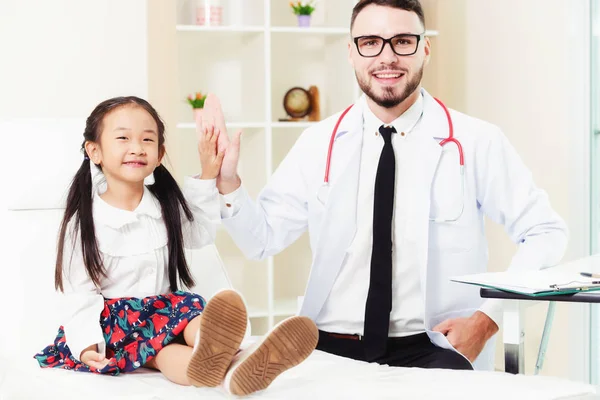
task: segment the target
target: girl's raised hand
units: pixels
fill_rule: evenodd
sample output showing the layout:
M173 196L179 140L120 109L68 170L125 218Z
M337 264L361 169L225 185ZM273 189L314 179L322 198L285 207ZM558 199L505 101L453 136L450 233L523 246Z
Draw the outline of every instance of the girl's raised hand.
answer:
M200 157L202 173L200 179L214 179L219 175L225 152L223 151L219 152L218 147L218 140L220 133L219 129L212 125L204 126L199 135L198 149Z

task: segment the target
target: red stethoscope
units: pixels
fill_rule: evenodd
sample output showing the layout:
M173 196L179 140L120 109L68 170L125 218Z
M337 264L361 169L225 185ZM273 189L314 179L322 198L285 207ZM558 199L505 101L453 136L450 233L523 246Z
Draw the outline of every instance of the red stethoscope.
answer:
M439 145L443 147L445 145L449 143L454 143L457 147L459 155L459 162L461 179L462 193L462 203L459 212L454 216L449 218L437 217L430 217L430 220L436 222L453 222L459 219L463 212L464 208L464 158L462 146L458 139L454 138L454 132L452 119L448 109L443 102L436 98L434 98L444 111L447 118L449 132L448 137L440 141ZM324 181L322 187L326 189L329 185L329 179L332 153L335 140L339 126L345 116L353 106L352 104L342 112L335 125L330 139L326 162ZM318 193L317 197L321 197Z

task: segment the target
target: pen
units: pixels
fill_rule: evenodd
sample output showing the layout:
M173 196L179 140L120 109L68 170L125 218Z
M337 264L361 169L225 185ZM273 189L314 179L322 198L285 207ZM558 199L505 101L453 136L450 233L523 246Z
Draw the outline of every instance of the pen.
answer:
M594 278L600 278L600 274L584 272L580 272L580 276L581 275L585 277Z

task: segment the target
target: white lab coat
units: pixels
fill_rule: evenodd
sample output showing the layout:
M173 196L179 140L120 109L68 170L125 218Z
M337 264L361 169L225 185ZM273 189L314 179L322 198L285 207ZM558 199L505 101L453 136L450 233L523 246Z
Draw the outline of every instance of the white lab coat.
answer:
M407 226L404 237L395 239L402 251L415 253L409 258L420 260L421 287L425 306L425 328L432 342L437 346L453 349L444 335L430 330L447 318L469 317L484 304L477 288L451 282L448 278L459 275L486 272L488 252L484 229L484 214L493 220L504 225L509 236L519 246L509 268L525 270L555 265L563 256L567 240L567 229L564 222L552 209L545 193L534 185L531 174L500 130L496 126L451 110L455 136L462 144L465 161L464 212L456 222L432 222L429 217L449 218L457 214L462 202L460 171L456 146L450 143L441 148L439 141L448 136L448 123L444 111L426 91L422 90L424 98L424 113L419 123L405 140L405 145L413 148L405 164L412 173L412 192L401 194L409 197ZM316 196L323 184L327 151L332 130L340 114L335 115L305 130L254 203L242 187L239 196L240 207L233 217L223 219L224 226L247 257L258 259L278 253L298 238L308 226L313 257L311 270L300 314L316 319L334 283L356 231L358 181L363 132L362 109L358 101L339 125L331 159L330 184L324 205ZM490 340L473 366L478 369L493 369L494 340Z

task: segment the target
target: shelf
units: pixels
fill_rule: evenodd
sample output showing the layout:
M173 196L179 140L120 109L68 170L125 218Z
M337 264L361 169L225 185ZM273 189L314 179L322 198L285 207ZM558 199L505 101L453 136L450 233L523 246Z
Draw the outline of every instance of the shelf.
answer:
M318 122L272 122L270 127L277 128L307 128L316 124Z
M266 28L263 26L245 26L241 25L221 26L182 25L176 25L176 30L180 32L193 32L238 33L254 33L265 32ZM349 28L345 27L311 27L279 26L274 26L269 28L268 29L273 33L287 33L310 34L343 35L349 35ZM430 37L438 36L439 32L435 30L427 30L425 34Z
M262 318L267 317L269 316L269 312L266 308L264 309L256 307L248 307L248 317L251 318Z
M298 310L297 298L292 298L288 299L276 299L275 302L274 312L273 315L276 316L287 316L296 315Z
M213 26L191 25L176 25L176 30L180 32L217 32L230 33L259 32L264 32L265 30L264 26L245 26L241 25L219 26Z
M270 28L270 31L274 33L289 33L312 34L320 34L343 35L349 35L349 28L345 27L294 27L276 26Z
M273 316L287 316L296 315L297 311L297 299L284 299L282 300L276 300L276 304L275 306ZM267 308L252 307L248 307L248 318L262 318L270 316Z
M299 27L281 27L271 27L270 31L274 33L288 33L311 34L319 34L342 35L349 35L349 29L345 27L305 27L307 28ZM435 30L427 30L425 33L426 36L431 37L438 36L439 32Z
M273 315L276 316L289 316L296 315L297 311L297 301L294 299L287 299L283 300L276 300L276 303ZM260 318L269 317L269 312L265 307L264 309L256 307L248 307L248 318Z
M273 316L289 316L297 314L297 302L296 297L292 299L285 299L275 300L276 303L274 309ZM269 315L268 309L264 308L256 307L248 306L248 314L249 318L259 318L268 317Z
M261 122L236 122L232 123L226 123L227 128L248 129L259 129L266 128L267 124ZM274 128L307 128L317 123L318 122L273 122L269 125ZM195 123L179 123L175 126L180 129L195 129L196 126Z
M226 128L236 128L240 129L245 128L254 128L252 129L261 128L265 128L266 124L259 122L235 122L231 123L226 123ZM180 129L195 129L196 127L195 123L179 123L175 126Z

